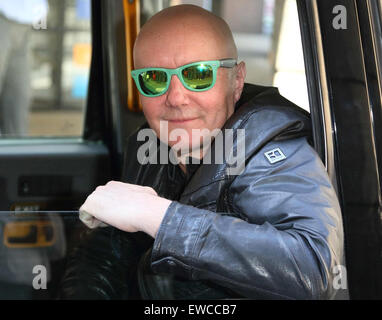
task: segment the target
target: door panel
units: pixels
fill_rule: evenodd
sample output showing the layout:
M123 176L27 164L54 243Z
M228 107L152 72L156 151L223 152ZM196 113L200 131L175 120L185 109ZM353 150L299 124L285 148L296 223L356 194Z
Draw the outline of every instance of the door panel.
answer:
M34 32L36 36L41 37L49 50L35 50L40 58L51 57L43 53L55 48L59 57L52 58L54 66L52 75L57 99L65 103L80 86L81 90L80 105L71 105L64 103L51 103L44 106L32 107L31 112L40 115L38 123L35 116L32 121L36 133L28 136L14 135L1 136L0 147L0 299L54 299L64 271L66 258L72 247L79 242L80 235L85 228L78 218L78 210L80 206L94 189L112 179L118 179L120 170L115 145L117 126L118 116L108 98L108 87L110 83L106 78L104 34L108 21L107 17L102 18L100 1L69 1L50 1L51 15L48 15L47 30ZM83 131L80 125L75 131L72 122L66 120L73 117L73 113L83 115ZM81 38L73 37L65 43L65 32L74 33L78 31L78 35L86 33L86 37ZM66 13L70 15L64 27L56 29L56 25L63 25L55 20L58 16L63 18ZM72 90L64 86L69 84L65 68L73 72ZM88 70L90 64L87 88L83 80ZM84 136L73 138L54 138L78 135L82 131ZM21 107L14 100L9 106L13 108ZM60 135L63 127L72 130ZM54 38L56 42L45 40L48 36ZM45 72L43 68L36 64L38 71ZM91 50L89 50L89 36L91 36ZM39 73L35 79L43 79ZM77 63L86 59L86 64ZM59 36L52 36L61 31ZM30 138L36 136L45 138ZM87 60L91 54L91 61Z
M26 143L19 145L0 145L0 186L3 195L0 200L0 210L5 211L17 208L29 210L27 206L28 204L36 210L73 210L78 207L89 192L96 186L107 179L109 175L108 150L102 145L95 143L72 142L67 143L58 141L56 143L43 141L39 145L36 140L32 144Z
M84 228L78 217L77 211L86 198L98 185L106 183L110 176L109 153L106 147L101 144L81 141L57 141L34 141L30 143L26 141L13 144L9 142L0 146L0 188L2 196L0 200L0 299L43 299L54 298L57 286L64 270L66 256L70 249L77 241L80 233ZM45 270L46 288L43 280Z

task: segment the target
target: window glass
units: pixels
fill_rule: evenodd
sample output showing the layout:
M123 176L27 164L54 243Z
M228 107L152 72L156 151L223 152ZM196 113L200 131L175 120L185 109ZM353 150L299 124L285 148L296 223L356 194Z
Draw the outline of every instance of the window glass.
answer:
M91 52L90 9L90 0L0 0L0 41L4 44L0 48L0 138L38 137L55 137L82 136L83 120L87 91Z
M233 33L239 54L239 60L245 61L247 68L246 82L261 85L278 87L281 94L301 107L309 111L309 106L299 23L297 11L296 0L239 0L233 1L225 0L141 0L141 24L158 11L165 7L181 4L194 4L205 8L222 17L229 25Z

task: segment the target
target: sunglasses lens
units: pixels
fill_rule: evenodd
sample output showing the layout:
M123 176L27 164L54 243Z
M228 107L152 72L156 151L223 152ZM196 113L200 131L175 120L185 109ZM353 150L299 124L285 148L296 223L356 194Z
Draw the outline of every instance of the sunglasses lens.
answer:
M197 90L201 90L209 88L213 83L213 67L209 65L205 64L197 64L199 65L194 65L186 68L182 70L183 79L186 84L190 89Z
M162 93L166 90L167 84L167 76L166 72L158 70L152 70L154 71L149 71L141 73L138 78L141 89L146 95L152 96L157 95Z

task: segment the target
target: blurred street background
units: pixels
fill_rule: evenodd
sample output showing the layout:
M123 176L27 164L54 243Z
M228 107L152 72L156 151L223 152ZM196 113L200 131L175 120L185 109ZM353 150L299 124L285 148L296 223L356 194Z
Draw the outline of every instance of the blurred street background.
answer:
M12 90L5 76L0 75L0 102L1 108L28 112L27 120L21 129L11 129L6 126L0 127L1 138L34 137L77 137L82 135L91 57L91 15L90 0L40 0L46 2L44 14L28 25L28 65L28 69L18 75L29 83L28 103L23 103L3 98L1 91ZM283 95L305 109L309 110L299 27L295 0L171 0L141 0L141 24L158 11L167 6L188 3L201 6L224 18L232 29L239 51L239 59L245 61L247 66L247 82L263 85L273 85L278 87ZM12 14L12 9L7 4L26 0L0 0L0 18L10 23L20 23ZM11 67L11 63L0 59L0 71ZM11 121L10 116L5 113L0 117L5 121ZM20 89L14 88L11 97L20 94Z

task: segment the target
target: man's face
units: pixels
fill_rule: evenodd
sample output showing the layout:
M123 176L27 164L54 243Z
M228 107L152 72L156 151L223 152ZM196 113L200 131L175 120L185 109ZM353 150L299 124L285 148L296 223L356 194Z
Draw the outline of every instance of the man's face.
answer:
M150 126L163 141L171 146L176 144L182 148L190 148L195 150L199 148L202 138L196 131L193 136L192 129L207 129L211 132L215 129L221 128L234 111L234 83L232 75L233 69L219 68L217 72L217 78L215 86L209 90L202 92L194 92L185 88L176 75L172 77L169 89L164 95L152 98L140 95L144 114ZM225 56L221 44L208 36L198 35L183 30L183 32L172 31L171 36L155 37L141 42L135 56L135 69L151 67L176 68L186 64L199 61L214 60L231 57ZM184 129L187 134L180 137L174 141L167 141L171 132L176 133L175 129ZM168 122L168 132L160 132L161 122Z

